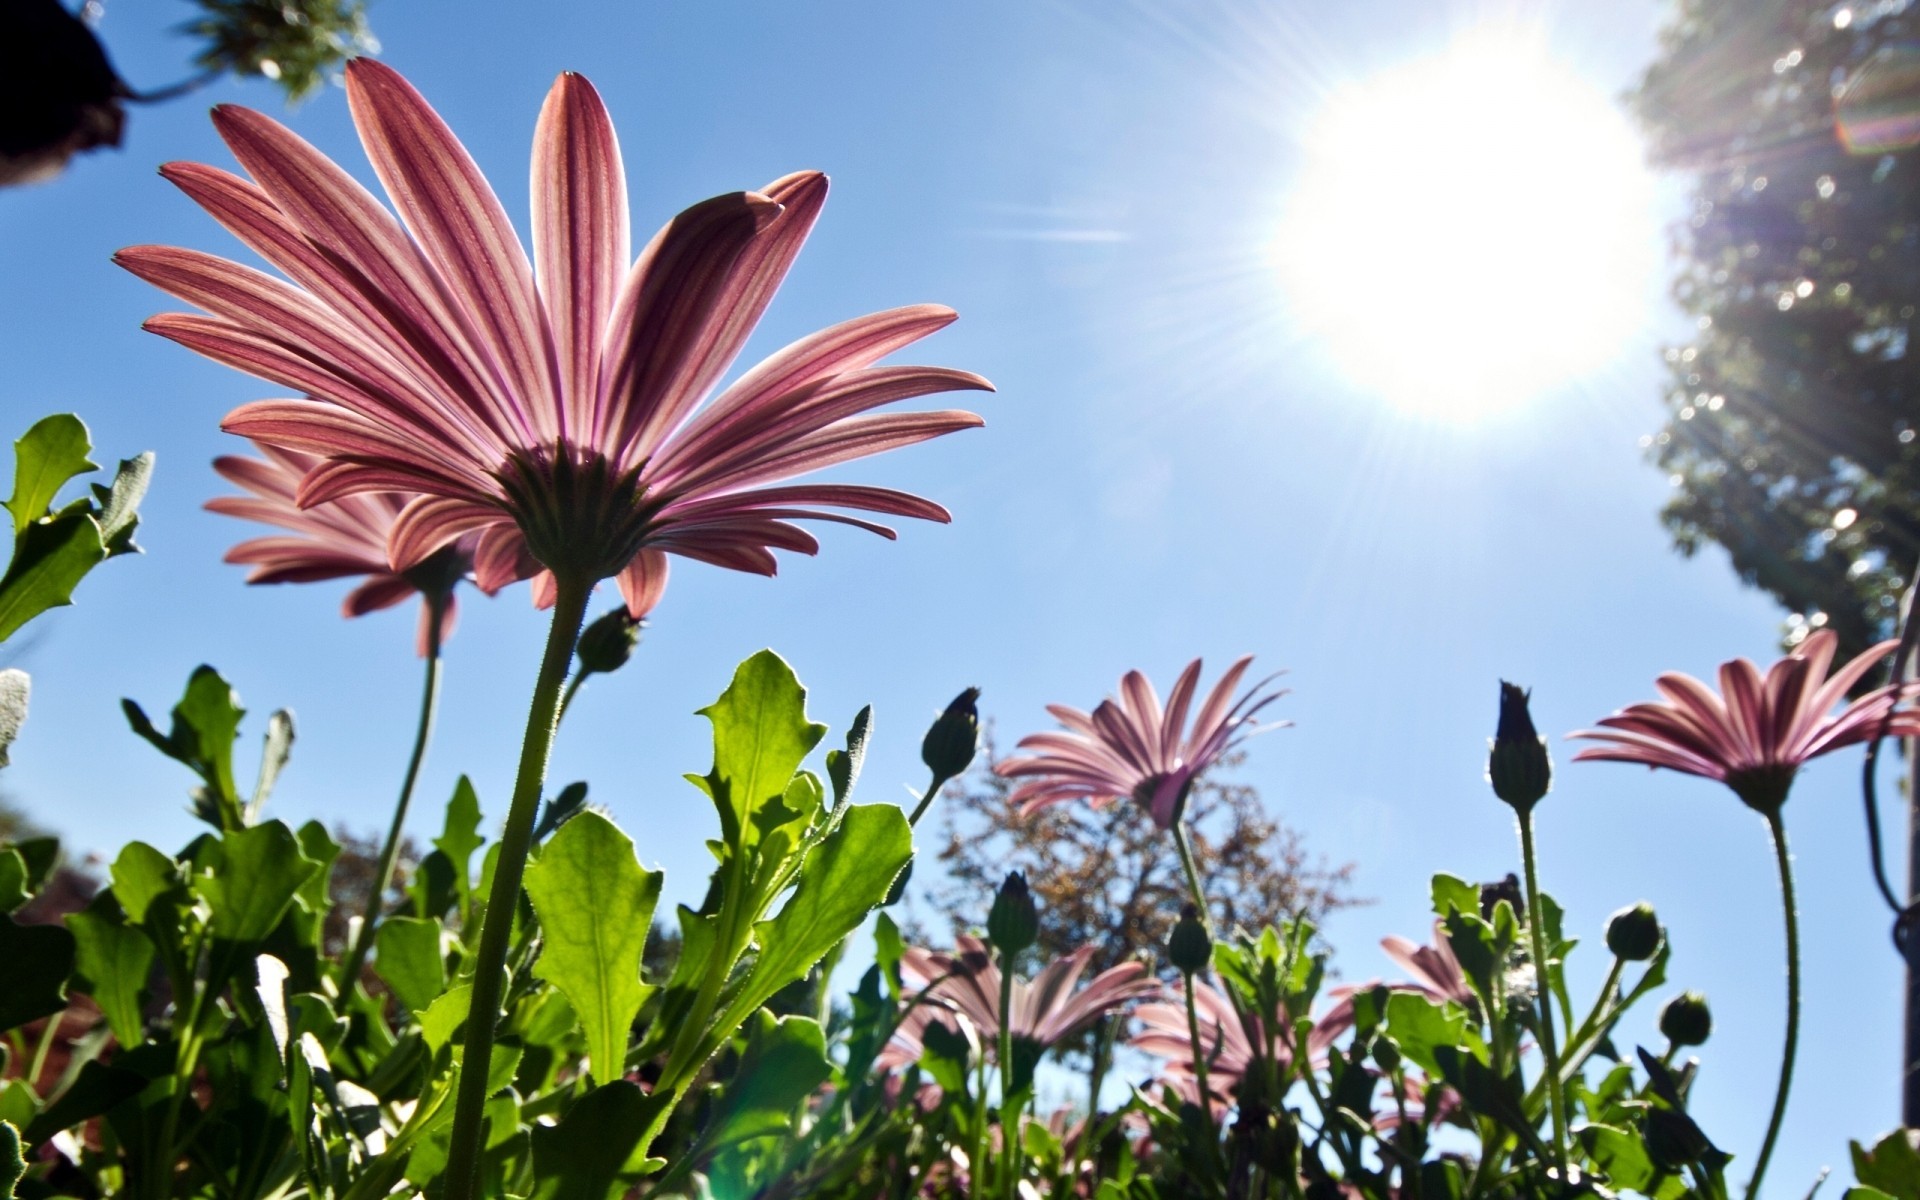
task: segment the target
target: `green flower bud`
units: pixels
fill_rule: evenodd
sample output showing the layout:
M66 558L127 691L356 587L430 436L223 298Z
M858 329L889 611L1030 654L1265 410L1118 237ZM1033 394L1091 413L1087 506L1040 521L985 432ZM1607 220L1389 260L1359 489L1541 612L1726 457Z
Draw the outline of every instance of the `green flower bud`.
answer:
M1670 1000L1661 1011L1658 1024L1660 1031L1676 1047L1700 1045L1707 1041L1712 1029L1712 1020L1706 997L1698 991L1686 991Z
M1188 904L1171 932L1167 945L1169 959L1174 967L1186 975L1204 971L1211 960L1211 938L1195 907Z
M1489 760L1488 778L1497 797L1520 812L1529 810L1549 791L1551 780L1551 763L1545 743L1535 729L1528 707L1530 692L1502 680L1498 724Z
M1644 901L1617 911L1610 917L1604 938L1609 949L1618 959L1637 962L1651 959L1658 949L1662 938L1662 929L1654 908Z
M1015 955L1031 947L1038 938L1038 914L1033 898L1023 875L1019 872L1010 872L999 889L989 914L987 925L989 940L1004 958Z
M611 610L587 625L580 636L576 648L581 674L612 673L625 665L638 642L644 622L634 620L623 605Z
M1377 1066L1386 1074L1392 1075L1399 1070L1402 1060L1402 1056L1398 1046L1391 1038L1383 1035L1375 1040L1372 1050L1372 1056Z
M979 722L976 703L980 693L979 688L967 688L950 703L929 729L923 741L922 750L923 763L941 780L956 778L968 769L977 751Z

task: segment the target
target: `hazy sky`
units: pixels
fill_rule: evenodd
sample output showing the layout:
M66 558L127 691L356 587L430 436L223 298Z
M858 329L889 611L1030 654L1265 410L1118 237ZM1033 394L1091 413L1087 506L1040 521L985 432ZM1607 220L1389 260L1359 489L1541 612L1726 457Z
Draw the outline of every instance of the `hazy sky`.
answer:
M1475 420L1424 420L1358 384L1307 318L1315 292L1271 263L1329 99L1446 48L1491 20L1539 29L1560 77L1603 99L1629 86L1653 48L1657 6L1318 3L562 4L383 2L372 13L385 52L460 132L518 220L525 210L528 141L541 97L558 70L583 71L603 90L622 135L638 236L695 200L817 166L835 179L827 211L746 357L862 311L932 299L962 314L913 358L983 372L1000 390L976 400L988 427L842 471L842 477L912 489L951 507L953 526L906 528L897 544L832 528L817 560L788 558L777 581L684 565L629 670L588 686L557 745L555 780L586 778L682 901L701 894L712 811L679 774L707 767L707 725L695 716L745 655L768 644L790 658L836 739L860 704L875 704L879 738L862 786L865 800L898 800L921 781L919 733L948 696L976 683L1005 741L1042 725L1047 701L1091 706L1135 665L1165 683L1195 654L1215 673L1241 652L1290 671L1289 729L1254 742L1244 776L1377 904L1338 917L1328 930L1346 979L1389 973L1378 937L1426 932L1429 874L1493 878L1517 866L1511 820L1480 779L1501 676L1534 686L1539 725L1556 736L1643 697L1667 668L1705 674L1733 654L1771 658L1781 614L1737 585L1720 554L1678 559L1654 516L1668 488L1637 444L1661 422L1659 347L1685 334L1651 272L1631 291L1631 318L1582 377ZM159 452L137 559L112 562L11 654L35 675L34 712L5 780L8 793L82 849L186 840L185 775L125 731L121 695L164 713L195 663L217 663L252 708L242 773L267 711L292 707L301 737L273 810L374 831L387 813L411 733L418 682L411 611L342 622L336 585L248 589L219 556L249 529L198 507L223 489L208 460L238 447L216 425L229 407L276 391L138 331L172 302L108 263L115 248L150 241L232 252L233 242L154 173L170 158L232 163L204 118L209 101L262 106L368 178L337 90L288 113L268 86L228 85L133 117L125 148L85 159L53 185L0 192L0 352L9 438L45 411L79 411L107 456ZM1782 1021L1778 906L1762 822L1714 785L1612 765L1565 766L1540 814L1544 878L1589 944L1578 978L1597 987L1605 915L1642 897L1656 903L1678 948L1672 979L1718 1002L1696 1109L1714 1140L1750 1162L1766 1119ZM1897 1123L1898 964L1868 878L1851 757L1810 769L1787 812L1803 886L1808 978L1800 1083L1772 1178L1781 1194L1802 1195L1823 1163L1846 1175L1846 1143ZM471 773L492 819L501 813L543 628L520 587L489 603L471 595L449 652L446 705L413 829L430 835L455 774ZM1378 286L1380 356L1442 352L1418 331L1464 304L1460 280L1381 267L1351 230L1328 228ZM1620 182L1564 166L1586 132L1535 120L1510 155L1554 174L1541 262L1585 263L1587 192ZM101 31L132 84L155 88L187 73L186 4L114 0ZM1431 164L1395 177L1392 136L1361 155L1403 186L1373 220L1383 233L1462 185ZM1524 351L1544 327L1489 320L1482 358ZM1663 245L1659 196L1624 218L1644 251ZM1656 1044L1651 1006L1621 1038ZM1528 113L1536 94L1519 80L1509 102Z

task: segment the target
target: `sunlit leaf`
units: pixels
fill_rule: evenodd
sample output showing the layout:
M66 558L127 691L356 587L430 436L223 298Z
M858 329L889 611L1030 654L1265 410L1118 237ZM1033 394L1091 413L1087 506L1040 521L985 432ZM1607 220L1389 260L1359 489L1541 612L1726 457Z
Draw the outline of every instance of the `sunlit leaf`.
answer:
M425 1010L445 988L446 980L441 944L441 926L438 920L395 916L388 918L379 925L375 936L376 970L395 996L408 1010Z
M832 1075L832 1066L827 1057L825 1035L819 1024L809 1018L794 1016L779 1018L762 1009L749 1020L744 1051L719 1097L715 1100L707 1129L701 1135L702 1146L710 1152L752 1138L781 1133L791 1127L797 1107Z
M637 1179L664 1164L659 1159L647 1159L641 1139L667 1097L649 1095L631 1082L617 1079L581 1096L556 1125L535 1127L532 1136L534 1186L529 1200L606 1200L629 1189Z
M728 689L712 704L699 711L713 723L714 766L706 777L689 777L712 797L721 818L723 841L734 847L750 839L750 817L760 808L783 797L799 766L825 733L827 727L808 721L805 712L806 692L787 663L770 650L762 650L740 664Z
M87 427L72 414L58 414L42 418L15 442L16 467L12 495L5 505L12 515L16 534L47 514L61 488L75 476L99 469L88 459L91 443Z
M122 922L118 903L110 893L83 911L67 915L65 922L76 941L75 970L84 978L115 1036L123 1046L137 1045L144 1039L143 996L156 953L153 943L140 929Z
M211 910L211 928L216 936L238 943L260 942L272 931L302 885L319 866L304 855L294 834L283 822L273 821L252 828L231 830L209 843L192 883L195 891L206 900Z
M70 604L73 589L92 568L107 557L99 529L92 516L83 511L67 512L50 520L33 523L18 534L12 558L4 575L0 575L0 642L5 640L27 622L49 609Z

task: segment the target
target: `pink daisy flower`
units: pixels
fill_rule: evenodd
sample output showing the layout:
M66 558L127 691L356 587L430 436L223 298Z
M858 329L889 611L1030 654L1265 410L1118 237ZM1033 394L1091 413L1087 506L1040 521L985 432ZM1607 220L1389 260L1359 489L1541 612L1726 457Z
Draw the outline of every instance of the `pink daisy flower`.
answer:
M1118 697L1105 700L1090 715L1062 704L1047 707L1067 731L1035 733L1021 740L1016 747L1031 753L1001 761L993 769L1002 776L1026 780L1010 795L1010 802L1031 809L1083 798L1097 807L1128 796L1143 804L1161 830L1172 828L1179 819L1193 781L1253 732L1288 725L1289 721L1262 726L1254 718L1259 711L1287 692L1266 690L1272 675L1234 699L1234 691L1253 660L1250 655L1237 660L1214 686L1188 728L1189 711L1196 694L1202 661L1197 658L1182 671L1164 709L1151 683L1137 669L1122 677Z
M300 481L321 462L309 455L260 444L264 459L224 455L212 464L222 476L251 494L214 498L204 507L217 513L279 527L288 532L239 542L225 556L225 562L250 566L248 584L298 583L365 577L343 600L342 615L352 617L391 607L419 594L422 598L418 643L421 655L427 654L434 611L439 610L439 642L451 635L457 618L456 585L471 574L474 537L462 537L402 573L391 569L386 552L388 534L410 497L391 493L353 495L303 509L295 500Z
M1206 1057L1209 1092L1217 1118L1229 1108L1245 1074L1256 1061L1256 1046L1284 1066L1293 1060L1289 1036L1271 1040L1258 1017L1242 1018L1226 995L1195 978L1193 996L1202 1052ZM1176 987L1168 999L1139 1006L1133 1014L1143 1026L1128 1044L1165 1060L1160 1079L1189 1103L1199 1104L1200 1092L1193 1066L1193 1051L1184 991ZM1332 1044L1354 1025L1354 1013L1351 999L1341 999L1316 1019L1308 1039L1309 1064L1323 1067Z
M531 261L486 179L442 120L396 71L365 57L349 64L345 80L355 124L397 217L337 165L268 116L230 105L214 109L215 125L252 180L199 164L171 163L162 173L287 278L186 249L139 245L116 256L131 271L205 312L154 317L148 329L300 394L245 405L228 415L224 429L324 459L301 483L296 501L305 508L365 493L416 493L391 526L386 555L401 573L465 536L477 536L476 571L484 588L536 576L536 600L551 603L557 571L576 589L615 576L636 619L660 598L670 554L771 576L777 549L813 554L819 543L794 520L830 520L893 536L887 527L841 510L948 521L944 508L910 493L850 484L788 482L801 474L982 424L968 411L873 414L870 410L918 395L991 386L967 371L875 363L951 322L951 310L925 304L860 317L804 338L769 357L701 408L742 347L820 213L828 183L820 173L789 174L759 190L713 197L679 214L632 257L620 152L604 104L583 77L561 75L548 96L534 136Z
M1085 946L1043 968L1033 980L1012 979L1009 1013L1002 1016L1000 1000L1001 972L984 941L960 934L954 954L908 948L902 957L902 971L920 981L924 995L939 1001L966 1020L982 1043L996 1045L1004 1018L1013 1037L1046 1049L1086 1028L1090 1023L1134 1000L1158 994L1161 989L1143 963L1127 962L1102 972L1081 989L1074 989L1096 947ZM937 1012L929 1019L944 1020Z

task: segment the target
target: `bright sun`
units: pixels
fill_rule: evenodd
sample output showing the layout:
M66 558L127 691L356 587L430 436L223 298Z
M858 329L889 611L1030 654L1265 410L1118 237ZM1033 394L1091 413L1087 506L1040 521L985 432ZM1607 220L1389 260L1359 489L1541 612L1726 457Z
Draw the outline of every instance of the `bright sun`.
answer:
M1553 58L1537 35L1503 32L1468 35L1443 52L1335 91L1309 126L1297 190L1287 203L1275 253L1292 319L1326 346L1354 383L1409 411L1444 419L1470 419L1577 379L1606 363L1647 316L1648 281L1662 245L1651 181L1632 127L1608 96Z

